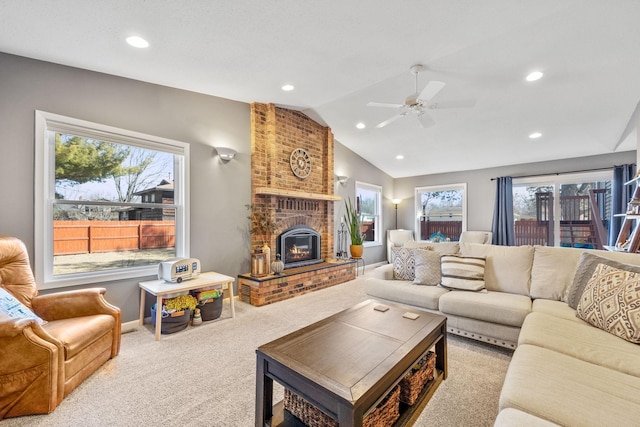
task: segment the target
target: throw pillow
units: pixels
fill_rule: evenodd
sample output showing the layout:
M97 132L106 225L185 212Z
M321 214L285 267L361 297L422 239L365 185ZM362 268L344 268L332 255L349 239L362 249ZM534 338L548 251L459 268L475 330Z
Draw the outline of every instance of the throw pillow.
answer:
M587 284L577 307L577 316L583 320L599 328L633 343L640 344L640 273L620 269L603 264L599 264Z
M44 324L44 321L18 300L11 294L3 288L0 287L0 312L5 314L12 318L27 318L36 320L40 325Z
M640 266L626 264L596 255L585 251L580 258L573 279L566 292L564 300L571 308L576 309L588 282L593 275L596 268L599 264L604 264L616 268L637 273L640 273Z
M414 280L415 276L414 269L414 260L413 249L401 247L392 247L393 259L393 278L397 280Z
M457 255L442 255L441 262L442 286L448 288L461 290L478 291L485 289L484 273L486 260L486 257L477 257Z
M435 286L440 284L441 280L441 253L431 250L414 250L415 274L415 278L413 283L419 285L424 285Z

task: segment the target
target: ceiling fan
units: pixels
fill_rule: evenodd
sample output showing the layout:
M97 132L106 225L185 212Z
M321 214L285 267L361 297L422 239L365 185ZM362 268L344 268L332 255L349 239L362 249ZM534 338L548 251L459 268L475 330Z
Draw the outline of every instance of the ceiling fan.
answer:
M425 110L438 108L438 104L430 104L431 99L441 91L446 84L439 81L430 81L420 93L418 93L418 75L424 68L421 64L411 66L410 71L415 77L415 93L408 96L405 100L403 104L381 103L377 102L369 102L366 106L374 107L395 108L400 110L397 114L375 126L378 128L382 128L395 121L410 114L416 115L420 125L424 128L432 126L436 123Z

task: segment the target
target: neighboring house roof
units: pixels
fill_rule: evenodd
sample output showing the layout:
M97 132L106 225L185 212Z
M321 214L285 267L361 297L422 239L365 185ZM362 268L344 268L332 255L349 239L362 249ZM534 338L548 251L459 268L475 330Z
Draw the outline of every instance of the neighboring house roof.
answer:
M169 181L163 179L157 186L148 188L134 193L134 195L142 195L157 191L173 191L174 189L174 182L173 180Z

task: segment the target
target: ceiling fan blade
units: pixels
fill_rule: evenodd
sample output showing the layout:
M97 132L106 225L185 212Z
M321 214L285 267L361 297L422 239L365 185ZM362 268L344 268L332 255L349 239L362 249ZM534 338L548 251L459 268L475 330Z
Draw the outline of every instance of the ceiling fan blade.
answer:
M402 104L383 103L375 102L370 102L366 104L368 105L367 106L372 107L376 107L395 108L399 108L403 106Z
M390 118L376 125L376 128L382 128L395 121L400 118L405 116L406 115L406 111L405 113L401 113Z
M417 98L418 100L427 101L431 100L435 95L441 91L446 84L444 82L436 81L430 81L423 90Z
M422 127L425 128L430 127L435 125L435 121L428 114L424 112L421 112L417 117Z
M476 103L476 100L469 99L469 100L448 101L442 102L437 102L432 104L427 107L430 109L438 109L461 108L465 108L474 107Z

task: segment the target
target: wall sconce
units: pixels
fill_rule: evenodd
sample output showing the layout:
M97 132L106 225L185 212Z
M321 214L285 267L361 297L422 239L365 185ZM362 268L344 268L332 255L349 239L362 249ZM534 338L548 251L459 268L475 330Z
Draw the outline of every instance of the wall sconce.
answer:
M214 147L214 148L217 152L217 153L221 160L225 161L229 161L233 159L237 153L237 151L233 149L226 147Z
M343 186L345 186L349 179L349 177L347 176L337 176L338 182Z

